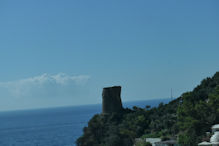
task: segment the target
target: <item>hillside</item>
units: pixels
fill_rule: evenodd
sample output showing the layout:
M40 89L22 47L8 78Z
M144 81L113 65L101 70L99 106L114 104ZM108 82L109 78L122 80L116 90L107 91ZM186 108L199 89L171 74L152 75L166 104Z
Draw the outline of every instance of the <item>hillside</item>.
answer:
M178 98L172 101L167 104L160 103L158 107L152 108L146 104L144 108L133 107L132 109L125 109L120 113L115 113L107 115L97 114L89 121L88 126L83 129L83 134L76 142L78 146L119 146L123 145L128 146L132 146L135 141L135 138L140 137L160 137L163 139L173 138L177 138L178 142L182 145L188 145L192 146L195 145L202 140L205 136L205 132L210 130L211 126L214 124L219 123L219 71L213 77L209 77L203 80L193 91L184 93Z

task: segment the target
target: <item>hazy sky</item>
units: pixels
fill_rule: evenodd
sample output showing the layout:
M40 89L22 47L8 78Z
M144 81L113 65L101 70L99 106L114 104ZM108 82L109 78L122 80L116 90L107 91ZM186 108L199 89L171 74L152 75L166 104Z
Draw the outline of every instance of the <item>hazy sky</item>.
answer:
M140 0L136 1L130 0L121 1L117 0L103 1L105 0L57 0L0 0L0 110L7 110L84 104L95 103L101 103L101 96L102 88L106 86L118 85L122 86L122 101L137 100L142 100L158 98L166 98L170 97L170 91L172 87L174 97L180 96L183 92L192 90L204 78L212 75L219 70L219 1L215 0L187 0L181 1L171 0L158 0L154 1Z

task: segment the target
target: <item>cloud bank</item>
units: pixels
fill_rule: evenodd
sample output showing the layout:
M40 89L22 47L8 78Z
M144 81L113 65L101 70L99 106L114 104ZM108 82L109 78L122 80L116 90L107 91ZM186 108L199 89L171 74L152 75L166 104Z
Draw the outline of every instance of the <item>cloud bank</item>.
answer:
M45 73L41 75L14 81L4 82L0 82L0 105L19 105L19 107L24 106L25 109L25 105L21 104L23 103L29 106L34 105L34 101L37 105L37 103L44 103L49 105L47 106L63 104L68 104L71 100L72 104L80 102L79 101L79 99L84 98L89 95L89 89L88 84L90 77L85 75L73 76L68 75L64 73L60 73L55 75L50 75Z

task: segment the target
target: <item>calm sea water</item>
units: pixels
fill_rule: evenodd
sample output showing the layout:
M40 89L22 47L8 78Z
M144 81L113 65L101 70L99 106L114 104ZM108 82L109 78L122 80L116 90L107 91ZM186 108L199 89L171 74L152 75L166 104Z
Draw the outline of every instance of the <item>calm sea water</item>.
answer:
M78 137L82 135L82 131L83 127L87 125L87 123L92 116L101 112L101 104L97 105L93 105L79 106L69 107L55 108L35 110L16 111L4 112L0 112L0 146L75 146L75 142ZM145 107L145 105L157 106L161 102L167 103L171 99L158 99L160 100L137 101L124 103L123 106L131 108L133 106Z

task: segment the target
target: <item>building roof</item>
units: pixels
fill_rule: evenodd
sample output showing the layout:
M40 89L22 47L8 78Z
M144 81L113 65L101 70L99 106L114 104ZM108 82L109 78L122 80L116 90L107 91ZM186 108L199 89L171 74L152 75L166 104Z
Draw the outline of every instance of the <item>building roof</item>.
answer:
M204 142L199 143L198 145L203 145L208 146L212 144L209 142L204 141Z
M161 138L146 138L146 142L149 142L153 144L154 143L162 141L161 140Z
M219 129L219 124L216 124L212 126L212 129Z

